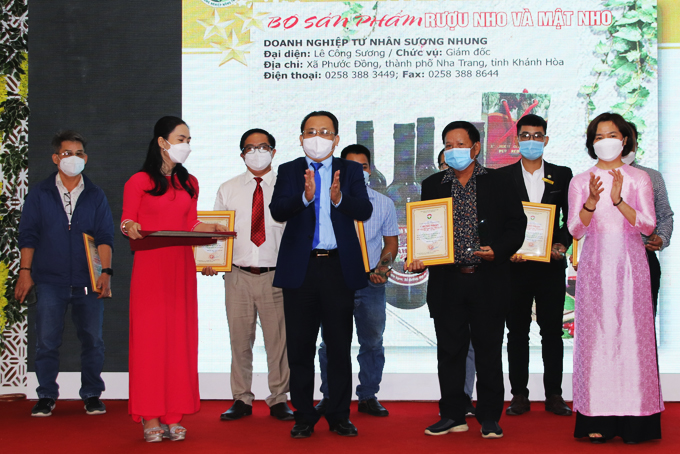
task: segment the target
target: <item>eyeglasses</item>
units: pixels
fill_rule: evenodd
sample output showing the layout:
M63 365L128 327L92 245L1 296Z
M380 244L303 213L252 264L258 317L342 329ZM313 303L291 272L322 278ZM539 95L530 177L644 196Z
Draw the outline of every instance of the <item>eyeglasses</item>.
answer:
M519 134L519 137L520 141L529 141L527 140L543 141L545 137L545 134L538 132L533 133L533 134L528 132L524 132Z
M246 145L241 151L245 154L250 154L255 153L256 150L261 153L267 153L272 151L273 149L270 145L266 144L262 143L264 144L254 145Z
M316 129L310 129L303 131L303 136L309 138L314 137L318 135L325 138L332 137L335 135L335 132L330 131L324 128L322 129L317 131Z
M65 151L65 152L60 153L56 153L54 154L58 154L60 157L65 158L73 156L76 156L83 159L86 154L85 152L79 151L75 153L69 151Z
M68 214L72 216L72 211L71 196L70 192L67 192L63 193L64 206L67 211L68 209Z

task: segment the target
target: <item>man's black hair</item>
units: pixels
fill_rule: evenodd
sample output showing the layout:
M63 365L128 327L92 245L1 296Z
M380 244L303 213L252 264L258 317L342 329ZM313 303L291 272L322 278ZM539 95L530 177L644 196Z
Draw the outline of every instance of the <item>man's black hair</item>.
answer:
M274 136L265 130L259 128L255 128L247 131L241 137L239 146L239 150L243 150L246 139L251 135L257 133L263 134L267 137L269 144L274 149L276 145L276 141Z
M517 134L519 135L522 126L543 127L543 133L547 135L547 122L541 117L537 115L533 114L527 114L521 118L517 123L516 128L517 126Z
M465 121L455 121L448 124L444 129L442 133L442 142L445 143L445 138L448 132L457 129L463 129L467 132L469 137L473 144L480 142L480 133L474 125L469 122Z
M74 130L59 130L54 136L51 141L51 144L56 154L60 150L62 142L69 141L80 142L85 150L87 142L84 136L80 133Z
M305 125L307 120L312 117L319 116L323 116L328 117L332 121L336 136L339 132L338 125L338 120L336 116L329 112L325 111L314 111L305 116L301 123L301 133L305 132L304 131Z
M369 165L369 167L371 163L371 159L370 150L366 147L359 144L353 144L349 145L343 149L340 157L345 160L348 154L361 154L366 156Z

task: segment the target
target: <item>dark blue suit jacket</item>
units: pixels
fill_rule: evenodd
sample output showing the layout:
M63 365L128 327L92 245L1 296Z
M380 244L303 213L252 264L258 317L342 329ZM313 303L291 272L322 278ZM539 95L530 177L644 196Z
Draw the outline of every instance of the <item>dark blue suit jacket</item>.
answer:
M305 207L302 199L305 185L305 172L308 167L305 157L280 165L270 207L271 215L277 222L287 222L280 246L275 277L273 285L282 288L300 288L305 278L310 257L316 222L314 202ZM373 208L368 198L361 165L357 163L333 157L332 166L333 175L340 169L340 187L343 199L337 208L331 203L331 219L337 244L344 280L348 288L357 290L368 286L360 246L353 220L365 221L370 218Z

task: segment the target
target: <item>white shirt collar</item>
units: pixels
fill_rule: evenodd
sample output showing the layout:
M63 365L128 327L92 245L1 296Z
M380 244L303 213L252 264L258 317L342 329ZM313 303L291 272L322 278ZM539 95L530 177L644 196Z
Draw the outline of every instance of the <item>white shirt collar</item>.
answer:
M59 172L57 172L55 182L57 186L61 192L72 192L67 190L60 176ZM73 190L80 190L84 189L84 179L81 173L79 182Z
M322 161L321 162L323 165L322 169L332 169L332 165L333 155L332 153L329 157ZM307 164L308 169L312 164L314 161L309 156L305 155L305 157Z
M264 183L268 185L271 185L275 176L274 170L271 170L261 177ZM243 184L246 185L250 183L255 177L248 168L244 174L243 180Z
M527 171L524 166L523 162L521 160L521 168L524 176L528 178L536 179L543 178L544 176L544 161L542 158L540 168L536 170L533 174Z

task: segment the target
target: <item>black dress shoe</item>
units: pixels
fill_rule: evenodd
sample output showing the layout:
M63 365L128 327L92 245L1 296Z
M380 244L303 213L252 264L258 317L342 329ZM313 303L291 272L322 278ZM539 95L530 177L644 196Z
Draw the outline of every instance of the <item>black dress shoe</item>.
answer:
M360 412L369 414L369 415L381 417L388 416L389 414L388 410L382 406L376 398L372 398L364 401L360 401L358 405L358 411Z
M572 416L572 409L568 406L560 395L551 395L545 402L545 410L561 416Z
M225 412L221 414L220 419L224 421L230 421L239 419L244 416L252 415L252 406L246 404L240 400L236 400L230 409Z
M291 438L309 438L314 431L314 426L306 422L302 421L300 422L296 422L291 432Z
M509 406L506 410L506 414L510 416L515 416L523 414L530 410L530 402L527 396L521 395L514 395Z
M315 407L316 410L319 415L324 415L329 401L329 399L324 397L319 401Z
M286 402L281 402L270 407L270 415L281 421L289 421L294 419L293 413L288 406Z
M353 425L349 419L338 421L330 425L330 430L342 436L351 437L357 436L358 434L357 428Z

